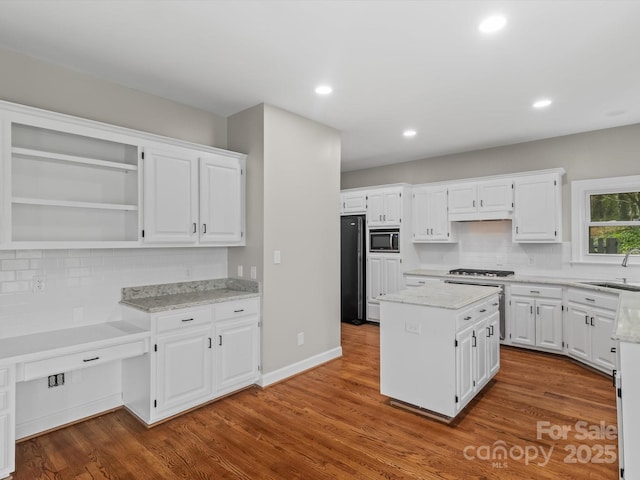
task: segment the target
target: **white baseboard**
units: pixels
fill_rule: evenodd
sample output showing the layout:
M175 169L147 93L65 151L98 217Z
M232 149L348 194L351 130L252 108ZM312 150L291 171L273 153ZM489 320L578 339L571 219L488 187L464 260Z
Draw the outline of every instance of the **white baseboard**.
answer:
M275 371L263 374L257 383L261 387L265 387L278 382L307 370L318 366L329 361L342 356L342 347L340 346L313 356L303 360L279 369Z
M38 418L16 425L16 439L21 439L27 437L52 429L57 428L100 413L108 411L123 405L121 393L117 393L101 399L81 405L72 407L47 416Z

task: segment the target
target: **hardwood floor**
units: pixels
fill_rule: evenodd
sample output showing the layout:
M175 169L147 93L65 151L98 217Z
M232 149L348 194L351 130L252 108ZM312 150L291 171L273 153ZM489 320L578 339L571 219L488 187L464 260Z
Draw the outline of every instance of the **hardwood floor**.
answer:
M15 480L43 478L62 479L326 479L617 479L617 463L598 463L617 451L617 440L602 438L581 439L575 423L616 425L615 393L609 379L575 364L565 358L502 347L502 368L495 381L452 427L388 405L388 399L379 394L379 331L376 325L342 325L344 357L266 389L249 389L148 430L123 409L19 444ZM538 421L571 428L564 439L553 439L547 431L538 434L536 427ZM502 441L507 453L505 460L490 458L501 446ZM542 452L549 457L547 464Z

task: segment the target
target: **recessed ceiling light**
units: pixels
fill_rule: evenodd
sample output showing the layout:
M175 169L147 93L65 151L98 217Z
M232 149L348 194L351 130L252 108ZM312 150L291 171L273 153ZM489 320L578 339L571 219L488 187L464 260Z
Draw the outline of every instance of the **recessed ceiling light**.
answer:
M552 101L549 99L542 99L533 103L533 108L540 109L545 108L551 105Z
M321 85L317 87L316 86L315 92L316 94L321 95L327 95L332 93L332 87L328 85Z
M485 33L494 33L500 30L505 26L507 21L505 17L501 15L495 15L489 17L485 19L480 23L478 28L480 32Z
M409 138L416 136L417 133L416 130L410 129L403 131L403 136Z

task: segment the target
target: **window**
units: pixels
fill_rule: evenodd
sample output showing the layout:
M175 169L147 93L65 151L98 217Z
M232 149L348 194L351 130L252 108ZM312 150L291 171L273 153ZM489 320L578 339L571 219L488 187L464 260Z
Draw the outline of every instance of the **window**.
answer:
M618 263L622 255L632 248L640 248L640 176L623 177L578 181L572 182L573 260L579 262Z

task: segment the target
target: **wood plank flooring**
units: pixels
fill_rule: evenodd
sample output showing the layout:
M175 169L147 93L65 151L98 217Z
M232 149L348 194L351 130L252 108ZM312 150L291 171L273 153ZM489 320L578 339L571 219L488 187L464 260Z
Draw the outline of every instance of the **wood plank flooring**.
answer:
M617 454L617 440L603 438L594 431L589 439L582 439L575 423L582 420L587 425L616 425L615 393L609 379L562 358L503 346L501 370L493 383L452 427L388 405L388 399L379 394L379 328L374 325L355 326L342 324L344 357L264 390L252 388L148 430L123 409L18 444L15 480L32 479L318 479L617 479L617 461L606 463L609 454ZM553 439L547 431L537 434L537 421L571 428L564 439ZM505 459L494 456L506 450ZM550 457L546 464L541 452Z

